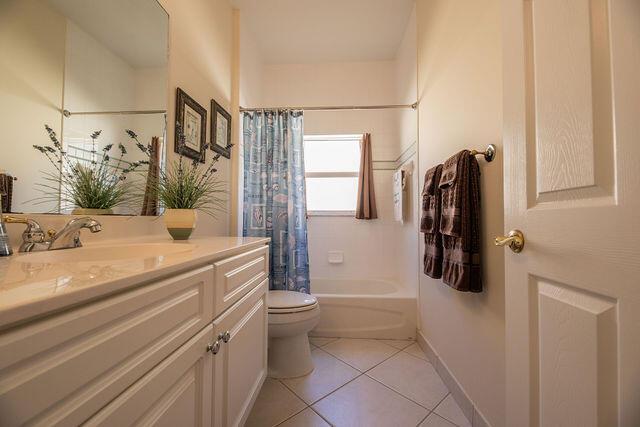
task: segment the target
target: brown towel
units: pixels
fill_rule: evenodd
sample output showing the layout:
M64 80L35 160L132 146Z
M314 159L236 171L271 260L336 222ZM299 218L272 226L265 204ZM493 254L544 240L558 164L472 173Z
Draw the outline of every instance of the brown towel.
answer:
M13 183L14 179L10 174L0 173L0 190L1 204L4 210L0 212L11 213L12 205Z
M443 270L442 274L443 282L457 290L467 292L482 292L482 274L480 260L480 170L475 156L471 156L468 150L464 150L449 158L444 164L439 185L442 195L440 230L443 241Z
M423 261L424 269L424 273L430 277L438 279L442 277L442 267L443 257L442 236L440 232L441 200L441 194L438 183L439 184L443 165L439 165L428 170L425 175L422 196L422 216L420 226L420 231L424 233L425 251Z

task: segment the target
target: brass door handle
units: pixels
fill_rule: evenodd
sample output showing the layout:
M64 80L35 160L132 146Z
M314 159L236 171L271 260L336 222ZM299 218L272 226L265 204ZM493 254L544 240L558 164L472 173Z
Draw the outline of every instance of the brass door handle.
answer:
M511 250L515 253L520 253L523 249L525 243L525 239L523 233L519 230L515 229L511 230L508 236L500 236L496 237L494 242L496 246L503 246L508 245Z

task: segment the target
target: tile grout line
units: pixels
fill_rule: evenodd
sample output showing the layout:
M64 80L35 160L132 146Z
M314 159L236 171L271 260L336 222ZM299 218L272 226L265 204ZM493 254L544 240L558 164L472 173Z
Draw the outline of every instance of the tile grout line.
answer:
M452 396L450 390L445 397L438 403L432 412L449 422L457 427L459 427L459 425L455 422L451 420L445 416L436 412L435 411L438 406L443 403L443 402L447 397L451 396L453 400L453 396ZM454 401L455 403L455 398Z
M425 417L421 420L419 422L416 426L416 427L420 427L421 424L425 422L424 421L433 413L433 411L429 411Z

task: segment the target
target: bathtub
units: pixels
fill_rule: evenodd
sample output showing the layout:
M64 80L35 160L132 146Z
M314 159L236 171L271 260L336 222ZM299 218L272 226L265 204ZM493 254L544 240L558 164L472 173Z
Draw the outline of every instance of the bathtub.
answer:
M311 283L312 294L318 299L321 314L319 323L309 335L323 337L375 338L382 339L402 339L415 338L416 330L416 296L407 289L396 283L384 280L352 279L332 279L312 278Z

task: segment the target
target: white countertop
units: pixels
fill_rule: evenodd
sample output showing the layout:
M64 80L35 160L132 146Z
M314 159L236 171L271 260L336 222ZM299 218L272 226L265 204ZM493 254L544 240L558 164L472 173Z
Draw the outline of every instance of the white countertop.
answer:
M161 277L187 269L203 265L267 244L269 238L233 237L221 237L199 238L181 242L174 242L169 238L151 236L132 239L107 241L98 243L87 244L82 248L53 251L47 252L52 256L42 257L43 252L25 253L17 253L9 257L0 258L0 328L106 295ZM124 258L95 261L74 261L72 255L84 250L96 251L106 247L120 246L125 254L139 244L180 244L180 250L162 254L155 253L129 259ZM59 252L62 261L54 259Z

